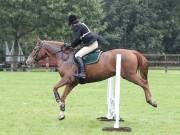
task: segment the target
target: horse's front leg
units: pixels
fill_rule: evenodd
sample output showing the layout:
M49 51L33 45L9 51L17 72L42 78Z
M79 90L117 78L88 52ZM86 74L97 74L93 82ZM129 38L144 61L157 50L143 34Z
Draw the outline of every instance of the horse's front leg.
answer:
M68 82L68 80L64 78L61 79L63 80L61 80L54 86L53 90L56 101L60 107L60 111L63 110L65 110L65 104L62 103L64 102L62 102L59 94L58 91L59 88L67 84ZM64 116L63 115L60 116L63 116L61 119L64 119Z
M59 120L61 120L65 118L65 113L64 115L65 109L65 100L68 95L71 91L77 84L69 84L67 85L66 85L65 89L62 95L62 97L60 103L60 107Z

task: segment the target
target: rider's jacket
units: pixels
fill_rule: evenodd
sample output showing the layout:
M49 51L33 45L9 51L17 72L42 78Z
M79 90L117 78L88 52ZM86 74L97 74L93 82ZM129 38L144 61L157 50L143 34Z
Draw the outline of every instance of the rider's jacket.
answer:
M83 43L84 46L88 46L92 44L92 43L98 39L98 35L90 31L90 29L83 23L80 22L76 24L73 26L73 36L74 38L71 44L72 47L74 47L82 43Z

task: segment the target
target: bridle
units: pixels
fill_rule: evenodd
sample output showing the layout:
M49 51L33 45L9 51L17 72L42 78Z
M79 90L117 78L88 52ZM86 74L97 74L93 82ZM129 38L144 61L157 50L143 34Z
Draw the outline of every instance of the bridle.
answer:
M39 44L41 45L37 45L33 50L35 52L33 56L35 62L37 62L41 59L38 57L38 54L43 45L44 44Z

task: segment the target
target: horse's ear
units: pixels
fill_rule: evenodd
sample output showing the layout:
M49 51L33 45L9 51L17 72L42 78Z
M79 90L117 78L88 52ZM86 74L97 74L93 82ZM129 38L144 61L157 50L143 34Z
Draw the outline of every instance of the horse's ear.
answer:
M41 42L41 40L38 36L36 39L36 46L40 44Z
M38 43L42 42L41 41L41 40L38 36L36 39L37 44Z

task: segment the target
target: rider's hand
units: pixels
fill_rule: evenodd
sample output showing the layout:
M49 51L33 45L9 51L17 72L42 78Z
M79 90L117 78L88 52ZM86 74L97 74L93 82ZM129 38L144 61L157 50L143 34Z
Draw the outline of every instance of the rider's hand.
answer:
M65 48L70 48L71 46L71 44L67 43L64 44Z

